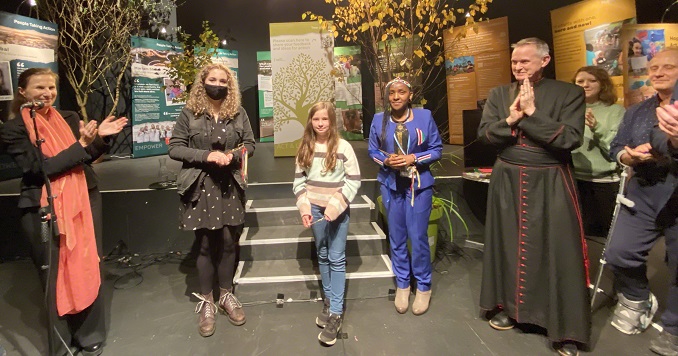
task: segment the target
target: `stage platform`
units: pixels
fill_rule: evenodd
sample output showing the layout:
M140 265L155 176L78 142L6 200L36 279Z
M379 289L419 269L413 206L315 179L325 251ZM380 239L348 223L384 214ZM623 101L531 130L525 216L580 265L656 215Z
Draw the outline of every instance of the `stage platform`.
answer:
M170 170L178 170L180 164L164 156L133 159L111 158L94 166L100 180L104 208L104 294L106 299L108 337L106 355L231 355L235 353L265 355L321 354L338 355L534 355L551 354L542 330L519 329L503 332L493 331L480 316L478 305L482 264L482 240L487 183L462 179L463 149L459 146L444 145L445 156L457 155L458 159L443 161L436 171L436 194L454 200L469 228L468 233L457 220L453 224L454 245L448 242L449 232L443 231L434 266L433 300L430 311L425 316L397 315L388 294L394 287L385 233L375 203L379 188L375 179L378 166L367 156L367 142L351 142L359 159L363 181L358 195L351 205L351 223L347 245L347 279L345 335L332 349L318 345L314 319L321 306L310 299L317 297L320 289L311 232L301 227L292 192L293 158L274 158L272 143L257 144L255 155L250 161L246 230L241 240L240 263L235 279L236 293L246 305L247 323L242 327L233 327L222 315L218 318L216 335L204 340L197 334L192 293L198 288L193 251L193 233L178 230L178 197L175 189L154 190L147 187L159 180L160 161L164 159ZM0 344L12 355L46 354L45 318L37 274L27 257L28 248L18 232L16 200L20 184L15 180L0 183L0 255L6 262L0 265ZM595 312L591 355L645 355L651 338L658 334L655 328L634 337L621 335L609 325L609 297L600 297L602 307ZM666 293L666 267L663 263L663 246L661 242L651 254L650 270L651 284L661 303ZM589 240L589 253L593 276L597 268L602 240ZM610 277L605 277L602 289L609 291Z
M111 157L93 166L99 178L99 187L102 193L104 220L103 254L109 254L122 240L131 253L155 253L187 250L191 248L193 233L178 230L179 199L175 189L155 190L148 187L160 180L160 162L164 161L169 170L176 173L182 165L165 155L133 159ZM273 143L257 143L255 153L249 162L249 184L246 194L248 200L255 201L263 199L293 199L292 186L294 174L294 157L273 157ZM0 182L0 208L4 213L0 218L0 258L10 259L16 256L28 256L28 248L24 241L16 241L19 231L16 222L18 215L16 205L19 189L19 179ZM443 191L448 190L451 181L457 200L462 200L463 147L444 144L444 158L436 168L436 175ZM361 170L362 184L359 194L374 202L379 194L376 178L379 166L368 157L366 141L352 141ZM482 236L482 223L473 215L478 209L467 208L465 203L461 203L464 214L469 214L470 236L477 240ZM465 239L467 231L462 231Z

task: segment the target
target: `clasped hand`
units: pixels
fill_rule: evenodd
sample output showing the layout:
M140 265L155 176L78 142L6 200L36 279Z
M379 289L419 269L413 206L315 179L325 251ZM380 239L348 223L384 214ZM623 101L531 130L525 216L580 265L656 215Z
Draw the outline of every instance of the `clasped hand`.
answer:
M313 219L311 215L310 215L307 214L302 216L302 222L304 227L307 228L311 227L314 224ZM331 219L326 215L325 214L324 219L327 221L331 221Z
M399 168L409 166L415 164L415 157L413 154L403 155L391 154L384 162L385 165L395 168Z
M532 115L536 109L535 104L534 89L533 91L532 83L526 78L520 86L520 92L519 94L509 108L510 115L506 120L509 125L511 126L519 121L526 115Z
M233 154L231 153L225 154L224 152L218 151L211 151L208 156L207 161L211 163L214 163L220 166L229 166L233 159Z

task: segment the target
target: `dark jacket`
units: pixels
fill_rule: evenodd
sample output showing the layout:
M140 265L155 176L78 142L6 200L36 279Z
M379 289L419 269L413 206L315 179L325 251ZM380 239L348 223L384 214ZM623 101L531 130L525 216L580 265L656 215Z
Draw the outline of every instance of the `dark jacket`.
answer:
M205 167L212 164L207 162L207 158L211 150L211 140L208 129L209 119L206 114L195 116L191 110L184 108L178 118L173 131L168 148L169 158L184 162L177 178L177 189L179 194L184 195L194 184ZM242 143L247 148L248 156L252 156L255 148L255 142L249 119L244 108L240 107L237 113L228 121L226 135L226 148L231 149ZM239 158L236 153L230 166L233 177L242 189L246 189L246 182L242 181Z
M11 155L22 171L21 190L18 207L23 208L36 207L40 206L40 200L44 183L43 176L40 170L37 150L31 142L25 125L22 119L17 117L6 122L0 130L0 136L7 153ZM43 161L43 168L50 179L82 164L89 189L97 188L97 177L90 164L107 151L109 147L98 135L91 145L84 147L77 141L80 137L79 127L80 117L76 112L58 110L75 135L76 142L53 157L47 158Z

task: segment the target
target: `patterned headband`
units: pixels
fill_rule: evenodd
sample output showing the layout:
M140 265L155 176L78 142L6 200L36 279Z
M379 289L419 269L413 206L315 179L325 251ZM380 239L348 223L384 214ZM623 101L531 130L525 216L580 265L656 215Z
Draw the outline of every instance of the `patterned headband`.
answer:
M390 87L392 84L396 83L400 83L406 85L410 90L411 88L411 84L407 81L398 77L396 77L396 78L390 81L386 84L386 88Z

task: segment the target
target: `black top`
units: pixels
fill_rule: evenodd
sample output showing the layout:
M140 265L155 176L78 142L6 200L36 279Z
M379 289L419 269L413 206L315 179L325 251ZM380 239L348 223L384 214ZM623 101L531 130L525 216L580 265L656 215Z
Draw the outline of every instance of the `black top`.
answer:
M0 138L7 151L13 158L22 171L21 190L18 208L39 207L44 182L39 163L38 153L35 146L31 142L25 125L22 119L18 117L6 122L0 130ZM55 177L75 167L82 165L85 173L88 189L96 188L97 184L96 175L90 164L108 150L108 146L101 137L97 136L91 145L84 147L78 142L80 136L79 127L80 117L76 112L59 110L59 112L72 130L76 140L71 146L52 157L46 158L43 162L43 168L49 177Z

